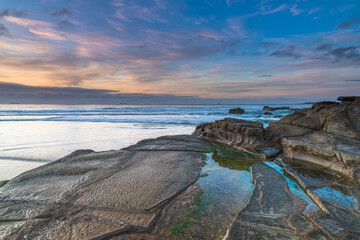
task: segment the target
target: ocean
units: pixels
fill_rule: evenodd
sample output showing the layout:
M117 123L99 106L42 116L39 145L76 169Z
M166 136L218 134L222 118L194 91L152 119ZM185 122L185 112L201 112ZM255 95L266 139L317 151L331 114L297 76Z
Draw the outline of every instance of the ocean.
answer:
M273 115L265 115L262 109L264 105L158 105L154 106L116 105L44 105L2 104L0 108L0 180L7 180L23 172L58 159L78 149L92 149L96 151L116 150L126 147L146 138L153 138L165 135L190 134L194 131L196 126L202 123L211 122L229 117L239 118L247 120L261 122L266 126L271 122L276 121L285 115L292 112L288 110L280 110L273 112ZM228 114L229 109L239 107L245 109L245 114ZM303 108L311 106L306 104L282 105L268 105L273 107L280 106L288 106L292 108Z

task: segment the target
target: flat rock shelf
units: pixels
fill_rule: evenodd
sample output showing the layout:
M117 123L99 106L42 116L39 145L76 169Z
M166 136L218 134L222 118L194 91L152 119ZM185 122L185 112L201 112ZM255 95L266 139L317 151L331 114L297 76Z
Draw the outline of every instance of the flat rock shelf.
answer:
M91 150L79 150L63 158L20 175L0 188L0 238L5 240L10 239L170 239L359 239L359 189L356 184L339 174L317 169L314 175L315 169L301 163L286 164L280 156L273 162L267 162L257 154L253 154L210 143L196 136L180 135L143 140L135 145L117 151L95 152Z

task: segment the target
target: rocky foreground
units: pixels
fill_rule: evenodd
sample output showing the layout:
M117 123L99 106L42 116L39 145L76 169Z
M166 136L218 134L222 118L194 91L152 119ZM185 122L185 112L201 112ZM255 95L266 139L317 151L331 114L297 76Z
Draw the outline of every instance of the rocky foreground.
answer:
M22 174L0 188L0 239L7 239L283 239L360 239L360 171L360 98L343 98L343 103L329 102L315 103L311 109L298 110L264 129L262 124L235 119L228 119L198 126L192 136L168 136L140 141L135 145L118 151L96 152L89 150L79 150L59 160ZM202 194L197 183L202 176L206 185L206 174L202 173L206 158L205 153L214 152L213 159L220 159L220 153L212 143L223 144L246 153L244 158L227 158L226 163L232 161L248 171L249 165L253 187L242 208L236 209L234 216L220 204L210 205L204 209L198 207ZM217 215L228 215L223 219L230 219L229 223L216 219ZM289 178L296 179L299 185L291 187ZM275 158L280 167L262 161L271 161ZM220 208L215 215L210 215L214 208ZM198 218L199 226L207 226L203 229L193 223ZM216 226L227 223L224 229Z

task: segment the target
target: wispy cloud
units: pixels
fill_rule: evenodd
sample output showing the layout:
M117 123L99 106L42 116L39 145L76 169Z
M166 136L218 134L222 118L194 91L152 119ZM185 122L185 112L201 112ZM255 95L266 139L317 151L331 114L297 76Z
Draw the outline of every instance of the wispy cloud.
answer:
M290 10L293 16L294 15L295 16L300 14L304 11L298 8L298 4L296 4L294 5L290 8Z
M269 56L276 57L283 57L298 58L302 56L294 51L296 50L296 45L287 45L289 46L284 46L279 49L278 50L273 52L269 54Z
M283 4L275 8L271 9L271 6L267 5L263 6L259 9L261 9L261 14L264 15L277 13L285 10L289 7L288 6L287 4Z
M360 17L355 17L357 18L352 18L346 21L342 22L337 25L337 28L345 28L350 27L358 23L360 23Z
M39 36L42 38L44 38L59 41L63 41L67 40L66 36L63 35L65 34L62 34L50 28L30 28L29 30L30 32Z
M328 51L332 48L332 44L326 43L320 45L315 49L318 51Z
M43 21L35 20L24 18L15 17L11 16L5 16L2 18L8 22L17 24L23 26L27 27L32 26L42 26L46 27L47 26L51 26L51 24L47 22Z
M23 9L12 9L14 10L8 9L3 9L5 10L0 10L0 17L9 16L11 15L15 17L22 17L26 15L27 13L27 11Z
M51 15L52 16L56 17L61 16L71 17L73 14L73 13L70 9L66 8L62 8L62 9L55 11L52 12Z
M9 30L4 24L0 23L0 36L4 36L9 35L10 30L9 32Z
M293 95L320 93L323 88L325 93L353 91L358 85L358 81L344 81L348 79L360 79L359 52L360 33L357 28L357 20L352 18L334 29L334 24L355 15L351 15L355 10L349 9L345 11L335 10L329 15L332 7L325 5L319 7L310 1L292 1L284 3L272 0L256 1L256 6L252 1L234 0L209 0L205 2L183 1L143 0L126 1L122 0L100 1L77 0L70 3L50 0L34 0L38 8L27 5L27 14L17 13L11 9L0 10L0 56L1 81L42 86L73 86L103 89L111 89L129 93L136 92L157 94L162 93L200 96L205 98L210 93L219 97L245 97ZM313 17L319 17L319 24L314 24ZM25 6L19 3L15 9ZM341 7L341 2L332 5Z

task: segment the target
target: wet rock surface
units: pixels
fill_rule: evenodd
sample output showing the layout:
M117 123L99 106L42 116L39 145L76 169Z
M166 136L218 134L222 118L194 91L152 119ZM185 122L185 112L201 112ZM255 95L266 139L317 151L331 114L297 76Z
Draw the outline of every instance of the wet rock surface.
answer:
M297 110L278 121L272 123L265 129L253 122L243 122L243 120L226 119L209 124L204 124L198 127L194 134L214 142L220 142L229 146L255 153L263 147L280 145L276 162L283 166L283 176L270 167L256 163L251 168L255 188L248 205L237 215L228 231L227 239L360 239L360 197L360 101L360 97L339 97L340 102L321 102L313 104L312 108ZM300 185L308 200L291 192L283 177L288 176ZM240 122L243 128L256 128L255 134L235 127L236 122ZM309 200L314 207L309 208Z
M287 161L296 160L300 160L320 165L327 168L344 174L356 181L360 181L360 104L359 97L341 97L342 103L334 102L321 102L313 104L312 108L306 109L298 110L292 114L286 116L277 122L271 123L265 131L265 138L275 142L281 142L282 149L284 153L284 156Z
M245 112L245 110L239 107L237 108L231 109L230 108L229 113L234 114L244 114Z
M296 160L300 160L320 165L348 176L356 181L360 181L360 97L355 97L340 97L341 103L337 102L319 102L312 105L312 108L296 110L294 113L287 115L278 121L270 123L268 127L264 129L261 123L254 122L231 118L228 118L210 123L203 124L197 127L193 134L213 142L225 144L240 150L256 153L266 158L272 158L283 152L284 156L287 161ZM266 111L271 107L264 107Z
M358 222L360 222L359 196L357 193L359 188L358 184L350 179L346 176L335 171L332 171L325 167L318 165L309 164L302 161L284 161L283 157L279 157L275 160L278 161L284 166L283 170L297 181L304 190L319 207L321 210L322 214L316 216L312 221L319 225L332 239L359 239L360 229Z
M359 102L357 97L341 98L342 103L334 102L315 103L311 109L298 110L265 128L259 123L230 118L198 126L192 136L166 136L154 139L143 140L135 145L117 151L95 152L91 150L79 150L57 161L22 174L0 188L0 239L237 239L360 239L360 232L359 141ZM265 160L276 156L275 162L265 162ZM213 145L207 141L222 144Z
M226 119L200 125L196 129L192 135L199 136L207 140L212 142L225 144L239 150L245 151L249 151L257 154L265 159L275 157L280 151L280 144L268 141L264 138L264 131L263 124L255 122L231 118L226 118Z
M290 110L290 107L285 107L287 106L281 107L274 107L264 106L263 109L263 111L269 111L284 110Z
M238 213L229 229L225 239L359 239L359 224L360 218L358 206L358 200L352 193L354 185L349 186L339 185L339 179L324 180L322 177L314 177L311 185L306 190L309 195L314 199L320 208L312 211L306 211L307 202L302 199L291 192L284 178L276 171L263 163L256 163L251 168L253 180L255 184L255 188L253 192L248 205ZM298 171L303 174L307 171L312 171L306 166L300 165L296 165L292 175L298 179ZM286 166L285 171L290 172L290 166ZM350 195L342 197L345 192ZM329 173L323 172L329 177ZM324 189L329 188L334 190Z
M102 152L96 153L90 150L76 152L59 160L22 174L0 188L0 239L107 239L111 237L131 232L149 232L153 229L161 215L163 208L170 202L198 179L203 165L202 152L211 147L208 143L195 137L187 136L173 136L143 141L126 150Z

